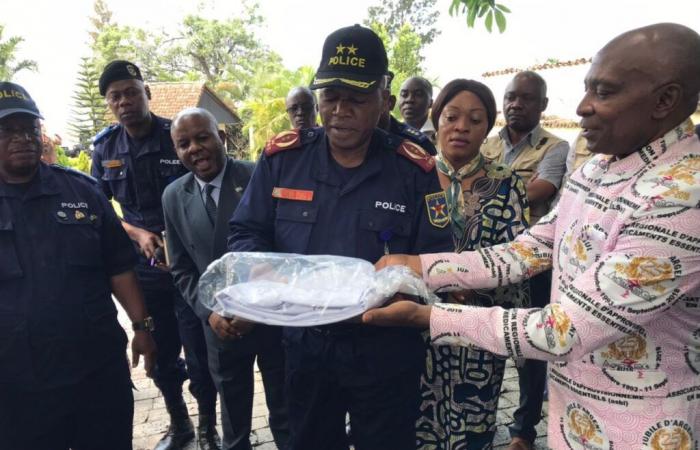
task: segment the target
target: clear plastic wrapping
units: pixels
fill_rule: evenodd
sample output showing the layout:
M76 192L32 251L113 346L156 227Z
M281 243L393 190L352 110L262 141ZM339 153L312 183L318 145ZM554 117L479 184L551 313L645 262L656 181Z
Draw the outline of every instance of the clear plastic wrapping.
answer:
M286 326L313 326L339 322L359 315L369 309L380 306L398 292L419 297L428 304L440 300L429 291L425 283L404 266L391 266L376 272L372 264L362 259L327 255L306 255L275 253L237 252L227 254L210 264L206 272L201 276L199 284L199 301L214 312L225 317L239 317L259 323Z

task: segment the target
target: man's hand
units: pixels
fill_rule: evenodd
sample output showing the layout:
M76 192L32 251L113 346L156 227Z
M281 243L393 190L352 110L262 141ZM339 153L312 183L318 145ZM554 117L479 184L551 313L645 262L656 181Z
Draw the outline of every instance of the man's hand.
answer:
M400 300L392 303L387 306L370 310L364 313L362 317L363 323L372 325L385 326L408 326L422 328L429 328L430 324L431 306L421 305L412 301Z
M211 313L208 319L209 324L211 328L218 337L223 340L236 339L240 337L240 333L233 327L232 323L232 319L226 318L222 316L215 313Z
M235 329L238 334L239 338L249 333L254 327L256 323L237 317L231 320L231 326Z
M132 226L131 230L129 234L131 239L135 241L138 244L139 248L146 258L154 258L155 254L156 248L163 247L162 239L156 234L144 229Z
M448 293L447 303L454 303L463 305L474 304L476 297L476 295L473 290L464 290L460 291L456 291Z
M152 377L152 371L155 365L156 351L156 346L149 331L135 331L132 341L132 367L134 368L138 366L139 360L142 354L144 357L144 368L147 376Z
M539 179L539 175L536 171L526 185L526 190L528 201L532 204L542 203L551 200L557 192L557 188L547 180Z
M215 313L211 313L208 319L211 328L219 338L223 340L234 339L238 339L247 334L253 329L255 323L238 317L232 318L226 318Z
M399 254L394 254L392 255L385 255L375 264L375 268L377 271L389 266L396 265L403 265L409 268L420 278L422 278L423 274L420 256Z

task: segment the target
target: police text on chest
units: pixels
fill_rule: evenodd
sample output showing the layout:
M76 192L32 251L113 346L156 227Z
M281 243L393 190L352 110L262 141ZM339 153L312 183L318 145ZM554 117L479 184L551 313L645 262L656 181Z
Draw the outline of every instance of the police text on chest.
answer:
M406 213L406 205L403 205L391 202L381 201L375 201L375 209L380 209L393 211L401 213Z

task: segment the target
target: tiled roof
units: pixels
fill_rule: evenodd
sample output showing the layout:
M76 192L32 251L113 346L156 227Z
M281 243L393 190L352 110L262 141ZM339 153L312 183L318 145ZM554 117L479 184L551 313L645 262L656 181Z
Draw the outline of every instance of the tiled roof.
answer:
M223 108L229 111L234 117L238 117L236 113L227 105L210 89L203 82L158 82L154 83L147 83L151 91L150 110L157 115L166 118L171 118L177 113L185 108L199 106L202 97L208 93Z
M555 60L546 63L533 65L525 68L515 68L513 67L484 72L480 75L485 78L518 73L522 71L540 71L548 69L555 69L564 67L568 67L586 64L592 62L592 58L579 58L574 60L561 61Z

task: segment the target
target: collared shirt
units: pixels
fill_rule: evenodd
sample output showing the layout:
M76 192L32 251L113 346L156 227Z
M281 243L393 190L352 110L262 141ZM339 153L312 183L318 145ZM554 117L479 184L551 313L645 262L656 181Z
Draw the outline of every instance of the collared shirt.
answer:
M700 392L700 351L698 344L700 317L700 252L698 235L700 187L697 163L700 159L700 142L687 121L620 161L600 153L573 173L555 210L512 242L469 252L420 256L425 280L431 289L449 288L480 289L502 286L552 268L551 304L542 309L465 308L449 304L450 312L436 304L431 315L431 332L438 345L462 345L466 343L499 355L557 361L549 367L550 398L549 419L561 420L561 426L550 427L548 448L583 448L584 439L595 444L587 448L641 449L655 447L648 442L661 441L663 433L674 434L695 443L700 399L689 392ZM590 426L585 430L575 426L583 417Z
M126 336L116 319L116 310L111 296L110 277L131 270L136 262L136 255L128 238L113 210L93 179L70 170L41 163L38 171L30 183L19 188L0 181L0 310L0 386L6 383L29 390L53 388L79 382L90 373L105 364L125 357Z
M299 145L260 158L249 184L230 222L229 250L308 254L326 254L361 258L373 263L386 253L418 254L441 249L445 251L454 248L448 222L434 224L429 211L430 198L443 195L435 169L427 171L417 165L418 154L401 155L398 151L403 141L401 137L375 129L364 161L344 184L338 179L323 127L301 131ZM423 343L414 332L405 328L367 330L367 326L344 326L352 336L337 345L352 344L352 351L341 351L324 364L335 365L343 383L366 384L416 368L425 362ZM284 333L291 346L299 342L300 335L306 333L304 327L286 328ZM300 364L298 352L290 352L289 365ZM318 359L304 356L304 365L319 363Z
M103 191L109 199L114 198L121 206L124 221L132 225L149 230L154 233L159 233L164 230L164 223L161 200L162 193L167 185L187 172L177 157L170 135L170 120L152 114L152 127L148 135L140 140L132 140L123 126L119 125L107 129L95 139L91 175L98 180Z
M221 189L222 184L224 175L226 170L226 163L224 165L219 173L214 179L207 183L199 178L195 175L194 177L199 187L202 200L206 205L206 193L205 188L207 184L213 186L214 188L211 193L211 195L216 205L218 206Z
M433 125L433 123L430 117L428 117L425 122L420 129L420 131L427 134L428 133L433 133L433 135L436 131Z
M563 177L566 171L566 161L569 148L568 142L562 141L554 146L551 150L547 152L539 163L536 170L539 179L546 180L558 189L561 185ZM538 124L528 135L517 144L513 146L510 140L507 127L503 127L499 132L499 135L504 142L505 146L504 151L504 164L510 166L521 151L527 146L535 147L540 140L540 136L543 128Z

